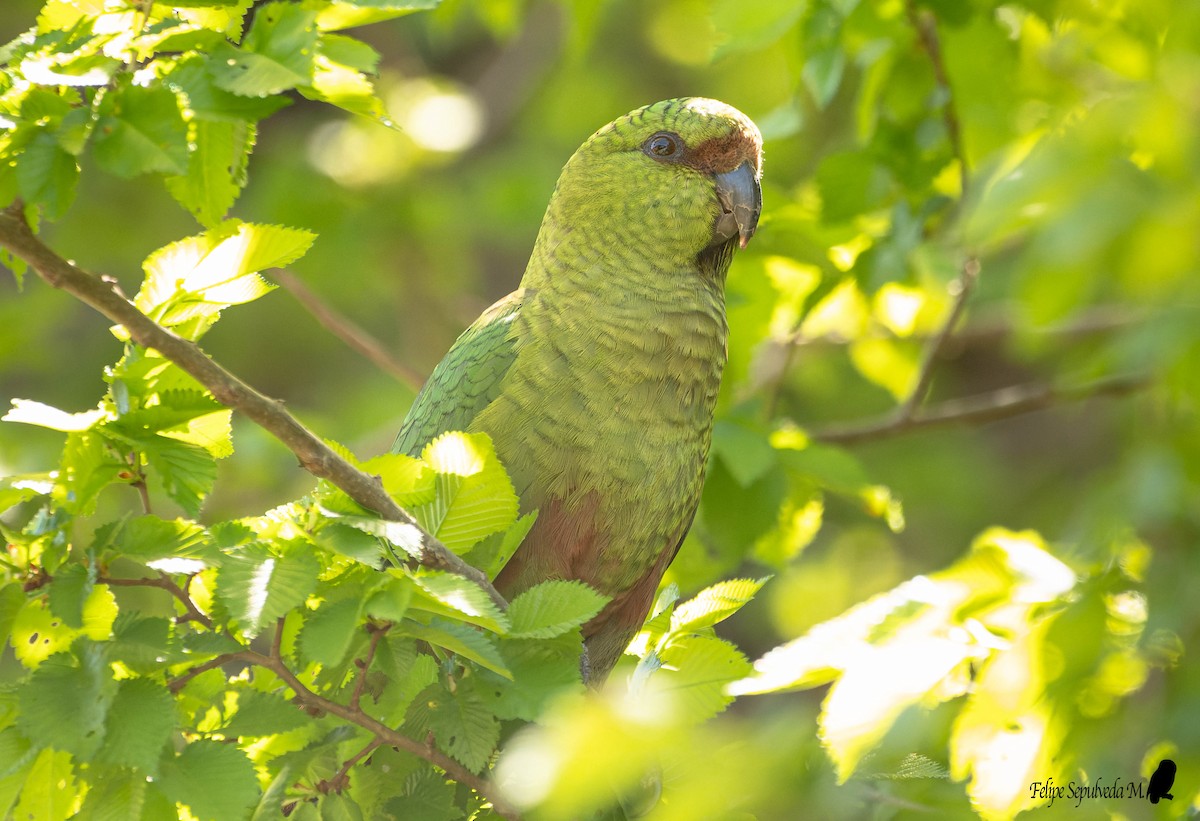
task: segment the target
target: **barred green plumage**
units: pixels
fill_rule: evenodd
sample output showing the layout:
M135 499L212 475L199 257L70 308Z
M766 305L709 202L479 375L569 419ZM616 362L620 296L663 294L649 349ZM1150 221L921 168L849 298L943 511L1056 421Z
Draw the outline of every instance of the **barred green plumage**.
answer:
M600 129L571 157L561 174L519 289L490 308L461 336L434 371L406 418L393 451L415 454L435 435L451 428L489 434L520 495L523 511L540 509L538 522L495 582L509 596L549 578L581 579L613 599L584 629L593 681L603 680L646 615L658 583L688 529L700 497L725 351L724 281L732 253L754 233L760 209L761 137L751 121L731 106L703 98L683 98L641 108Z

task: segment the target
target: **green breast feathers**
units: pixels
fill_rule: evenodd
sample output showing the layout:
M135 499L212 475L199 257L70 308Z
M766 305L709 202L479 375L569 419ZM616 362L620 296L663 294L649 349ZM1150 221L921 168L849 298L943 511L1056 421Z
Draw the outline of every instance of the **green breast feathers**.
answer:
M600 129L571 157L560 176L519 289L489 308L457 341L435 369L406 418L393 450L416 455L430 439L449 429L488 433L521 498L523 510L540 510L536 524L495 582L510 597L548 578L581 579L613 599L584 629L593 683L604 679L644 620L662 576L690 526L700 496L725 352L724 280L733 252L752 238L761 208L761 137L750 119L723 103L700 97L664 101L635 111Z

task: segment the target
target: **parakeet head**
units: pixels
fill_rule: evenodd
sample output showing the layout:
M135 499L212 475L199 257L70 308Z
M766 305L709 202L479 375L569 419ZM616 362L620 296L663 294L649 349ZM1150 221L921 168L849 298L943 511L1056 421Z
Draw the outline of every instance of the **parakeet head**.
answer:
M586 226L589 243L602 242L620 256L630 253L659 260L664 267L677 269L707 259L723 272L734 247L744 247L755 232L761 210L762 138L755 124L741 112L724 103L703 97L667 100L640 108L601 128L579 148L563 168L538 242L551 244L542 250L554 254L553 246L575 244L569 235Z

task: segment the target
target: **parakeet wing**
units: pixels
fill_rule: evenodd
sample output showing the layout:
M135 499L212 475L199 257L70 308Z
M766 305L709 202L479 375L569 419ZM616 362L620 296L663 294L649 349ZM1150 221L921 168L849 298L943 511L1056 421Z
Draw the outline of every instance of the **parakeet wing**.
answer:
M518 290L492 305L457 340L435 369L415 400L392 447L392 452L418 456L426 443L446 430L467 430L473 420L499 393L502 380L516 358L517 340L511 332L513 320L521 309L524 291Z

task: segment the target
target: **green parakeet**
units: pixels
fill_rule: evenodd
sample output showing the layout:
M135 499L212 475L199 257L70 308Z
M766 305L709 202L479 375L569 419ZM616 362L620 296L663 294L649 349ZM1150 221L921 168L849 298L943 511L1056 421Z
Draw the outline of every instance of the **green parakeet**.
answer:
M744 246L754 233L761 209L761 136L755 125L735 108L708 98L667 100L635 110L600 129L574 153L560 175L519 288L492 306L460 336L419 392L392 450L417 456L427 442L448 429L488 433L520 496L522 511L540 510L535 525L494 583L509 598L546 579L581 579L612 599L584 628L591 682L603 681L643 622L660 581L692 522L701 494L720 379L726 358L725 277L735 248Z

